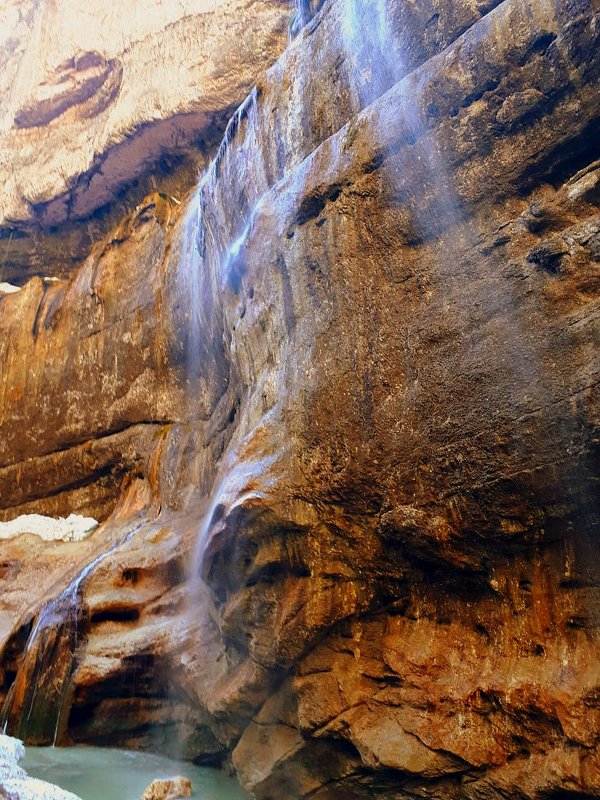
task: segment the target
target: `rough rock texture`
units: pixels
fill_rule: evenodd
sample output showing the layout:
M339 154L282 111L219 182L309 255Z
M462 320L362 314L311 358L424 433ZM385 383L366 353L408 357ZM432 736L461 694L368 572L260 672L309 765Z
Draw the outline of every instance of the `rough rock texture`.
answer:
M172 193L192 185L231 114L264 68L273 62L285 45L290 14L290 0L183 0L167 3L156 0L109 4L96 0L69 2L7 0L0 10L1 53L0 58L0 178L4 189L0 201L0 279L22 281L33 274L65 276L105 229L160 182L163 190Z
M192 793L192 785L189 779L180 777L167 780L154 780L143 793L141 800L177 800L180 798L191 797Z
M71 283L44 284L38 277L28 282L21 292L3 299L0 390L2 398L0 461L1 506L12 516L39 510L39 498L44 498L43 513L63 516L69 510L82 512L103 520L110 512L122 487L121 482L141 470L161 426L173 420L177 385L171 390L171 367L163 324L170 321L160 311L162 273L168 242L164 232L168 210L164 201L155 196L124 223L128 239L123 241L118 230L111 241L94 250ZM156 226L159 235L147 236L151 226ZM100 257L104 269L96 268Z
M27 728L32 686L51 702L53 714L34 711L33 738L173 748L199 761L231 763L257 798L431 798L465 800L600 797L600 584L598 542L600 211L600 47L600 10L597 0L387 3L388 27L377 24L384 3L324 2L232 120L216 159L183 215L171 200L152 196L99 245L71 282L46 289L38 279L0 301L10 332L0 356L6 407L2 446L23 461L16 481L5 468L9 515L28 505L116 509L91 540L118 544L63 597L77 600L25 643L33 612L19 612L4 649L11 657L9 726ZM6 597L16 599L23 579L13 576ZM66 382L75 395L59 403L59 390ZM95 440L90 462L80 443ZM49 425L38 418L45 397Z

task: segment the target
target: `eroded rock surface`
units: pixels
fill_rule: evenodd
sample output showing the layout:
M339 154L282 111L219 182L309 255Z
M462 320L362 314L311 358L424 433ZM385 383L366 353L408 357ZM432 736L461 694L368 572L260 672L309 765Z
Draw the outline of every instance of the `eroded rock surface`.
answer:
M63 3L10 0L0 9L2 30L0 136L0 171L3 187L0 209L1 279L22 281L33 274L65 276L114 222L160 182L170 194L192 186L230 116L263 69L272 63L286 44L290 6L287 0L260 0L250 5L232 0L185 0L175 3L137 1L109 6L98 0Z
M144 792L140 800L178 800L181 798L190 797L192 793L192 785L189 779L180 777L166 780L158 779L152 782Z
M45 289L38 279L0 300L11 334L2 354L6 403L5 483L13 489L4 511L80 501L82 510L104 503L106 523L94 537L122 543L81 582L74 653L65 670L58 740L180 749L198 762L231 763L257 798L541 798L600 797L600 593L598 517L600 217L598 7L596 0L387 3L390 36L381 39L362 2L323 3L232 120L215 162L186 211L167 198L151 196L95 249L72 281ZM31 608L5 636L12 674L33 675L37 646L22 658ZM26 718L27 695L15 691L13 725ZM363 39L345 24L350 10L363 13ZM78 402L53 403L67 377ZM45 396L52 424L41 427L36 413ZM84 460L80 443L94 440L91 461ZM22 352L37 369L25 376Z

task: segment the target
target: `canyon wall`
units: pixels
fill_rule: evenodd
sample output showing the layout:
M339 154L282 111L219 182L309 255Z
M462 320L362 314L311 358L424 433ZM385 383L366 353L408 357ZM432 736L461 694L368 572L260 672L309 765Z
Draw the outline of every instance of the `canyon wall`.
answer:
M28 511L93 513L106 522L85 544L50 549L24 541L12 542L2 565L3 694L9 694L9 729L34 741L93 742L169 750L206 763L228 763L257 798L587 798L600 796L600 584L598 542L600 183L599 3L595 0L390 1L328 0L307 6L305 24L234 115L209 169L186 204L161 186L120 221L66 280L48 284L36 276L0 301L3 410L1 492L4 518ZM110 548L79 585L59 597L58 610L25 645L43 598L59 594L83 566ZM23 599L32 582L40 588L35 601Z
M1 61L0 164L3 192L0 201L1 278L20 284L31 275L67 277L99 238L159 184L162 192L179 194L190 189L219 141L228 119L255 81L258 73L275 60L287 42L292 0L181 0L171 3L135 0L125 5L116 3L7 0L0 11Z

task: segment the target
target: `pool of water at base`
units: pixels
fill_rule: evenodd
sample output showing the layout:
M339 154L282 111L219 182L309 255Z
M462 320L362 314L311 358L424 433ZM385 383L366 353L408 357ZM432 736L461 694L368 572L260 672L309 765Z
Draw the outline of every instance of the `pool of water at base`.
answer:
M193 790L192 798L205 800L247 800L249 796L234 779L228 778L218 770L175 761L157 755L116 749L92 747L28 747L21 765L30 776L52 783L77 795L84 800L139 800L145 789L154 779L182 776L191 779Z

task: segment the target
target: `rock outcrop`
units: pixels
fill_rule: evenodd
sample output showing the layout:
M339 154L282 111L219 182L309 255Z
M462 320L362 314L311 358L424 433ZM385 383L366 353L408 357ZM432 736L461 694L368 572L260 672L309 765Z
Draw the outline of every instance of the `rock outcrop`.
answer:
M37 630L25 647L34 609L14 610L4 652L9 729L24 724L33 674L54 698L52 725L34 725L33 737L180 750L199 762L230 763L256 798L587 798L600 796L600 594L598 514L600 232L599 91L600 8L595 0L407 3L333 0L307 8L309 20L232 119L215 160L185 210L163 193L149 197L98 245L70 281L47 286L38 278L2 299L4 414L2 433L4 514L77 510L107 521L82 547L115 548L77 583L76 612L55 620L43 648ZM71 644L60 691L41 650ZM24 576L8 571L6 596L16 607ZM91 559L80 549L60 587Z
M254 83L258 74L275 60L287 42L290 0L260 0L251 4L238 0L182 0L176 3L137 1L109 6L98 0L72 3L8 0L1 10L0 90L3 98L0 113L0 176L4 187L0 204L0 279L21 282L33 275L66 277L99 237L158 184L168 193L191 187L221 134L230 115Z
M189 779L180 777L166 780L158 779L152 782L144 792L142 796L141 800L179 800L179 798L191 797L192 793L192 785Z

